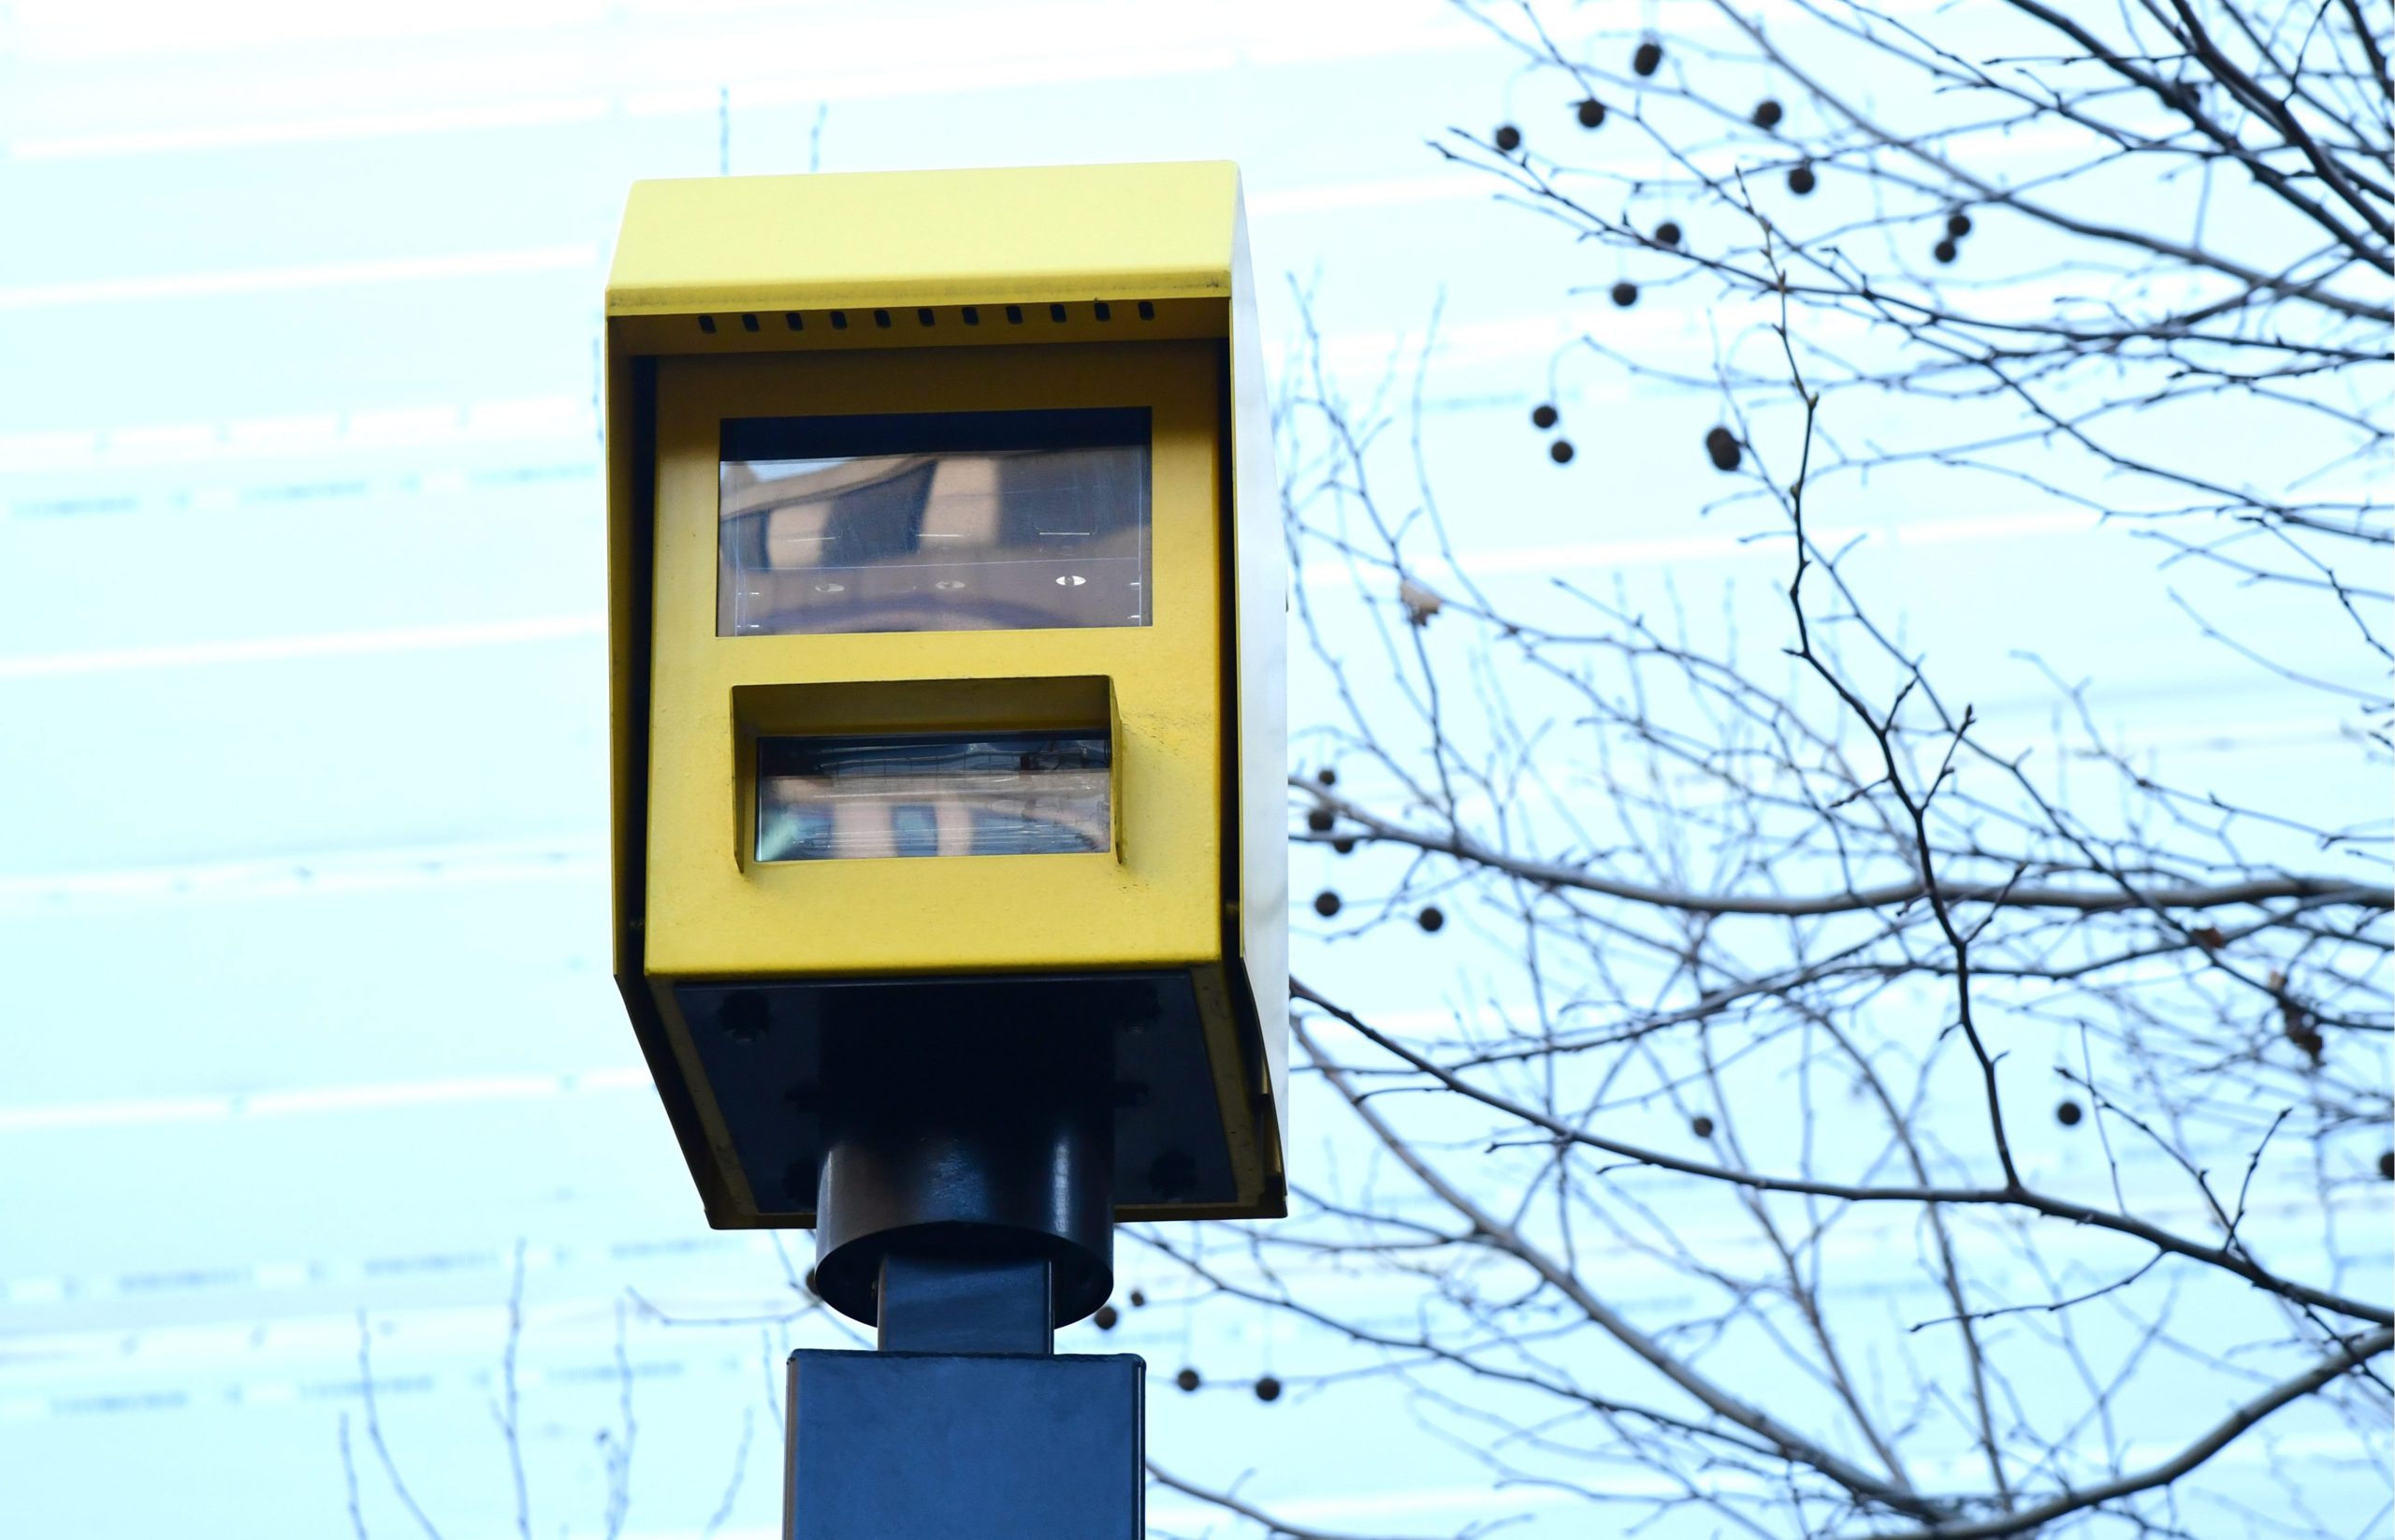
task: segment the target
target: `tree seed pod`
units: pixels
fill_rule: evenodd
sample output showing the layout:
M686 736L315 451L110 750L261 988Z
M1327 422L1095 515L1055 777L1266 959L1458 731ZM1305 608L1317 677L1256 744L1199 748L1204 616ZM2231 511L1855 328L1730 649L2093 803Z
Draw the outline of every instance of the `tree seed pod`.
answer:
M1399 598L1410 623L1415 626L1426 626L1444 607L1444 598L1426 585L1408 577L1401 577L1399 587Z
M1634 283L1625 280L1614 284L1609 294L1613 301L1618 308L1629 308L1636 302L1640 291Z
M1669 247L1678 247L1682 239L1681 227L1675 222L1667 220L1659 225L1655 230L1654 239L1657 243Z
M1331 843L1331 848L1336 854L1344 855L1353 853L1357 842L1352 835L1335 839Z
M1603 103L1593 98L1588 98L1578 103L1575 109L1576 119L1582 127L1593 130L1603 125L1608 111Z
M1735 434L1726 426L1717 426L1706 433L1705 443L1709 458L1716 469L1725 472L1736 471L1742 460L1742 446Z
M1511 153L1518 150L1522 142L1522 135L1516 125L1508 123L1497 127L1493 136L1493 143L1501 152Z
M1784 117L1782 106L1776 99L1764 98L1757 104L1752 112L1750 121L1758 127L1766 130L1776 129Z
M1119 1322L1119 1314L1113 1306L1110 1304L1099 1307L1091 1317L1094 1325L1101 1331L1111 1331Z
M1789 170L1787 183L1792 193L1799 196L1809 196L1817 187L1817 177L1810 166L1801 164Z
M1933 256L1941 265L1951 264L1955 260L1958 254L1958 247L1951 238L1938 240L1933 249Z
M1715 1131L1715 1123L1707 1114L1697 1114L1691 1119L1691 1127L1694 1136L1700 1139L1710 1139Z
M1660 41L1650 38L1641 42L1633 51L1633 72L1641 77L1650 77L1655 74L1662 60L1662 49Z
M1201 1376L1194 1367L1184 1367L1174 1376L1174 1382L1179 1388L1185 1392L1194 1392L1199 1387L1202 1382Z
M1334 891L1325 890L1315 895L1313 906L1317 914L1326 919L1335 917L1343 908L1340 896Z
M1542 429L1552 429L1560 419L1560 414L1552 404L1542 403L1533 409L1531 419L1535 427Z
M1335 824L1335 816L1328 808L1315 807L1308 812L1306 819L1308 828L1314 833L1328 833Z
M2083 1117L2083 1108L2073 1099L2065 1099L2057 1106L2055 1114L2058 1124L2066 1127L2076 1126Z
M1559 439L1550 445L1549 451L1550 458L1558 465L1568 464L1575 457L1575 448L1569 440Z
M1945 226L1949 236L1958 240L1970 234L1973 228L1973 221L1968 213L1958 211L1949 214Z
M1259 1377L1254 1384L1254 1392L1259 1402L1270 1403L1278 1400L1283 1392L1282 1383L1274 1376L1268 1373Z
M1327 766L1318 770L1315 775L1316 782L1325 787L1336 786L1338 778L1335 769Z
M1437 906L1426 906L1417 915L1417 923L1425 933L1436 933L1444 927L1446 920L1443 912Z

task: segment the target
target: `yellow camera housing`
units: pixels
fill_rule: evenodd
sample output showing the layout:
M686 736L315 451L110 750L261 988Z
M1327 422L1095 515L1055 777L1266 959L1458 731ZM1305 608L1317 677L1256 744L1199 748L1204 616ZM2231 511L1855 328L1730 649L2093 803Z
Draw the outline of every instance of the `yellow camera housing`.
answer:
M1111 1035L1115 1215L1121 1219L1278 1215L1285 1207L1285 554L1236 167L1198 164L650 182L632 188L606 297L615 975L713 1226L812 1226L822 1142L822 1063L841 1040L966 1019L1022 1035L1097 1024Z

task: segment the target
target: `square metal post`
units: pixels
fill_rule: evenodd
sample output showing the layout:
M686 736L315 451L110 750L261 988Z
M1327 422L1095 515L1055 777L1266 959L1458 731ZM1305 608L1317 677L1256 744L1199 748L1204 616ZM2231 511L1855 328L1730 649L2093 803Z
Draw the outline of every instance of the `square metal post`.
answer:
M1144 1534L1143 1406L1144 1361L1135 1355L1056 1356L799 1350L790 1357L785 1533L789 1540L1141 1540Z

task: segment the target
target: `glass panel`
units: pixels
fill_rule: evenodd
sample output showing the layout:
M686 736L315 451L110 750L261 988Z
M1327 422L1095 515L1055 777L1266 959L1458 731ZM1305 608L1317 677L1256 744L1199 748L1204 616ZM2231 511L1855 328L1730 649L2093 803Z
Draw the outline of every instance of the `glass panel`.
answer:
M725 422L719 474L718 635L1002 630L1150 625L1150 414L1145 408L1073 411L743 419Z
M770 737L758 741L756 861L767 863L827 859L1103 852L1110 848L1110 741L1107 731L1066 733L950 733L864 737Z

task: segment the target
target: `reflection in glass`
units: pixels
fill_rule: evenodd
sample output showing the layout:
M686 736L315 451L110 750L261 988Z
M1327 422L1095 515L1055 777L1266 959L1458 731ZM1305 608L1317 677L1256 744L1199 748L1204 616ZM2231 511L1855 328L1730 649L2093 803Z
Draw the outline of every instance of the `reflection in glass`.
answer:
M719 478L718 635L1115 627L1149 625L1150 414L1139 409L733 420L725 424Z
M758 741L756 860L765 862L893 857L1092 853L1110 850L1110 738L1103 729L1073 733L950 733L864 737L772 737Z

